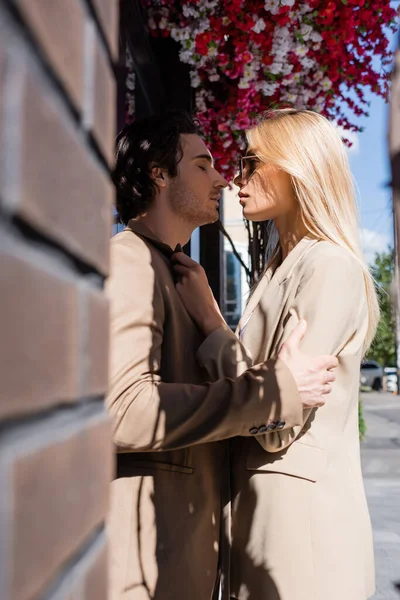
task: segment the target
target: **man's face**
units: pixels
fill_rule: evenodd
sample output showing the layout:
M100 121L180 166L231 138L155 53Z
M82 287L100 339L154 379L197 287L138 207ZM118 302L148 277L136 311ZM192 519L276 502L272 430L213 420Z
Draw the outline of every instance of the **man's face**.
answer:
M212 157L201 138L194 134L181 134L181 140L183 156L178 166L178 172L176 177L169 180L168 198L172 209L186 222L196 227L215 222L219 216L218 209L221 190L228 185L227 181L215 170Z

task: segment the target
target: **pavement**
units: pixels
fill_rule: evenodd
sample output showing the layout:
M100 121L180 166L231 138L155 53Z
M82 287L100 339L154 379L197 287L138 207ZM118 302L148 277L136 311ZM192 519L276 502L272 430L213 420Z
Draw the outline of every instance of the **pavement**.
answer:
M400 585L400 397L389 393L381 392L366 392L361 394L364 407L364 413L367 429L365 439L361 445L362 464L365 488L372 522L374 539L376 575L376 592L371 600L400 600L400 589L396 591L396 583Z

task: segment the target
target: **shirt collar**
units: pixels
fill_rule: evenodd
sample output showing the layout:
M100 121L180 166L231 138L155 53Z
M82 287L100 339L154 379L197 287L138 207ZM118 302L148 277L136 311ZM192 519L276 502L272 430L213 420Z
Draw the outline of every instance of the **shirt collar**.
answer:
M169 259L177 252L182 250L181 246L178 244L174 250L167 244L166 244L151 231L142 221L134 219L130 219L126 228L126 229L132 231L141 237L148 241Z

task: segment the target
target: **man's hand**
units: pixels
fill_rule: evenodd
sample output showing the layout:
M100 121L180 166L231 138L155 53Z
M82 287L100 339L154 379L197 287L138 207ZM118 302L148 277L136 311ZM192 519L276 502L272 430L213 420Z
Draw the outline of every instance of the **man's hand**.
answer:
M336 378L332 370L338 366L338 359L334 356L309 356L302 353L298 347L307 329L307 321L301 320L296 326L285 343L281 347L278 354L278 358L284 361L287 366L290 370L297 384L301 400L304 408L316 408L324 405L326 400L326 395L331 392L331 385Z

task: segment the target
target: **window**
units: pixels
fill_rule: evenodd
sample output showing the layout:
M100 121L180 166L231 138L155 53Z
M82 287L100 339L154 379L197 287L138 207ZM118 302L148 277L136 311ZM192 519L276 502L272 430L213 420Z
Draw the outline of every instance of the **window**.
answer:
M225 318L229 326L233 329L235 329L240 319L242 310L242 279L241 266L238 260L233 253L234 252L228 250L225 254L226 264L226 276L225 299Z

